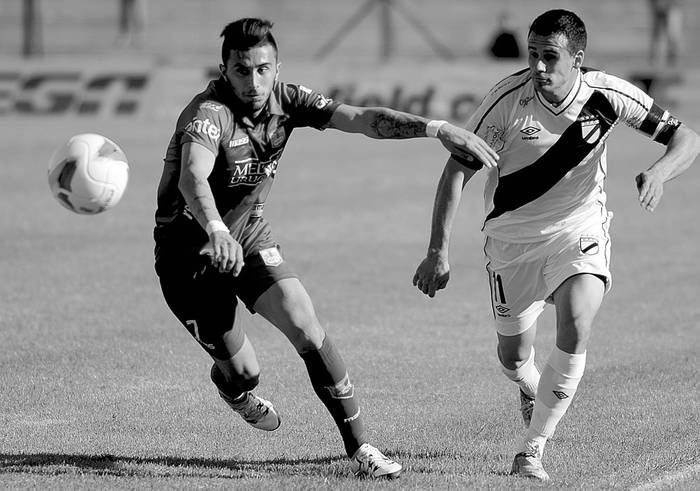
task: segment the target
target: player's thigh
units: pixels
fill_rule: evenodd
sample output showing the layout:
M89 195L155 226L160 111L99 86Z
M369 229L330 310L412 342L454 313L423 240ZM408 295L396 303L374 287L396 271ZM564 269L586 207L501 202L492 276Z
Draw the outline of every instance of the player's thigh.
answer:
M173 313L200 345L215 359L227 360L233 357L243 346L245 335L243 319L237 319L236 312L237 301L231 275L222 273L208 267L202 274L176 274L164 275L160 277L161 288L166 302Z
M317 319L311 299L298 278L286 278L276 282L259 297L254 306L255 310L280 330L292 343L299 352L320 348L325 335Z
M489 238L486 245L487 263L486 267L489 279L492 309L498 334L508 337L520 335L535 325L537 319L544 309L546 288L542 274L544 260L537 255L537 245L525 244L510 244Z
M544 270L544 275L549 298L568 278L583 274L589 274L599 277L605 286L604 292L609 291L612 285L612 277L610 270L611 241L608 230L612 216L610 213L606 220L595 219L576 230L560 234L558 238L549 244L547 254L547 260Z

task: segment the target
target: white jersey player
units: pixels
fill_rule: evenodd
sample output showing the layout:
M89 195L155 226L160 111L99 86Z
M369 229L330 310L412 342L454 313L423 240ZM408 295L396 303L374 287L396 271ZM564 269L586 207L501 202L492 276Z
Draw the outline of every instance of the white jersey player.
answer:
M617 123L624 123L667 147L666 152L648 170L637 175L640 204L652 212L661 198L664 182L675 177L689 167L700 151L700 136L655 104L651 97L627 81L583 66L587 30L577 14L564 10L549 10L534 20L528 36L529 68L503 79L487 95L467 124L467 129L482 137L499 155L497 167L489 169L485 190L485 254L498 340L498 355L505 375L519 385L522 414L528 430L514 459L512 473L542 480L550 479L541 462L544 446L572 400L585 367L586 347L593 321L611 281L609 224L612 215L607 211L604 182L607 171L606 140ZM428 253L415 272L414 284L431 298L449 279L448 246L453 219L465 184L482 165L453 156L446 164L437 191ZM536 322L546 301L555 304L557 326L556 343L541 374L534 364L534 345Z

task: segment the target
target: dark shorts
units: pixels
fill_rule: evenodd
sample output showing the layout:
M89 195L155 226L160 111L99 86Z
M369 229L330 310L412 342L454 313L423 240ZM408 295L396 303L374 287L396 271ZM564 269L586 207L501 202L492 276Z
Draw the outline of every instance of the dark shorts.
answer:
M239 298L253 314L254 306L259 297L274 284L283 279L297 277L281 255L279 246L269 241L269 234L265 234L265 242L253 248L253 252L244 257L244 266L236 278L230 273L221 273L210 265L207 256L199 256L198 249L188 254L176 243L178 254L166 244L156 242L156 270L159 276L162 292L170 309L190 333L211 356L220 359L228 359L236 353L243 344L245 333L241 322L236 320L236 309Z

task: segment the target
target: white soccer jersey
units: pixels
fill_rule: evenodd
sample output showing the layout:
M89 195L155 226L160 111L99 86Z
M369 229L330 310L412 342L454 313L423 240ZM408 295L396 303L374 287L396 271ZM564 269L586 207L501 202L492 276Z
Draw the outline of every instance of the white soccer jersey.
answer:
M484 234L501 240L520 243L546 240L558 233L584 224L598 216L603 221L607 216L604 182L607 170L606 155L606 141L613 127L620 121L665 144L680 123L656 105L651 97L629 82L600 71L582 69L571 92L561 104L555 107L535 91L529 70L524 70L508 77L496 85L485 98L467 123L466 128L484 139L500 156L497 167L490 170L484 192L486 217L483 228Z

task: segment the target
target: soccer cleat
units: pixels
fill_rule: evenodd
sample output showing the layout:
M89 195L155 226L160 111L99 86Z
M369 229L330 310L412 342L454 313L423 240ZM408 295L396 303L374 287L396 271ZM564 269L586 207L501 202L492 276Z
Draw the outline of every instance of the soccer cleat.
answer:
M236 402L226 395L219 391L220 396L233 410L240 414L245 421L255 428L267 431L273 431L280 427L281 422L281 418L274 408L271 402L254 395L250 392L246 392L244 397L241 402Z
M527 395L520 389L520 409L525 426L529 429L534 408L535 398L532 398Z
M402 466L388 458L377 449L365 442L355 453L352 459L352 468L353 472L356 477L373 479L376 478L386 478L391 479L398 478L402 470Z
M536 479L542 481L549 481L549 476L543 467L541 459L535 452L521 452L516 455L513 462L511 473L513 475Z

